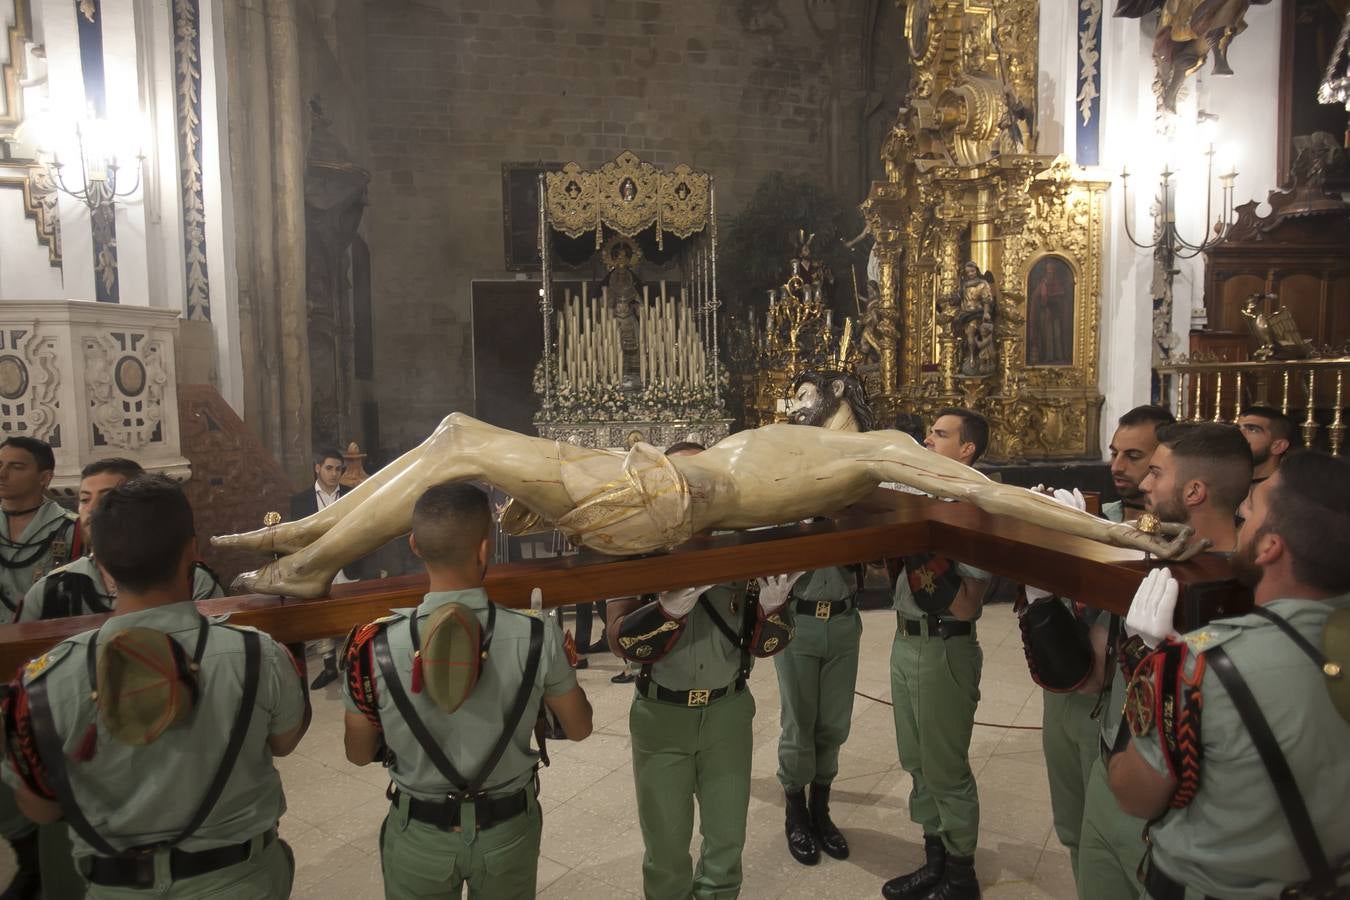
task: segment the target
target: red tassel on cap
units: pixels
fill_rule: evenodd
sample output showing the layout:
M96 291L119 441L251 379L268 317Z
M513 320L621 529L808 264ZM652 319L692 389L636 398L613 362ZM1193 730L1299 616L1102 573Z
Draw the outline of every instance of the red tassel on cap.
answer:
M411 677L411 691L416 694L422 691L423 672L422 671L422 658L420 652L414 653L414 658Z
M88 727L73 757L76 761L87 762L93 759L96 750L97 732L97 728L95 723L91 723Z

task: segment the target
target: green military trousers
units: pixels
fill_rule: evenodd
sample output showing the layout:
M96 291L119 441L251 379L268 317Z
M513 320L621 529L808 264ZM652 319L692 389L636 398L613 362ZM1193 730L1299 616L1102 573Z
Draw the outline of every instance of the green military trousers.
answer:
M38 842L43 896L48 900L80 900L86 895L85 882L75 867L72 844L68 825L63 820L38 826Z
M813 783L829 786L837 775L839 751L849 735L859 661L859 646L863 623L855 608L826 620L799 614L795 617L795 636L785 649L773 657L780 690L781 704L778 778L787 791L796 792Z
M1077 874L1080 840L1088 779L1094 762L1099 756L1099 726L1092 713L1097 701L1096 694L1058 693L1043 691L1043 717L1042 742L1048 777L1054 826L1057 837L1070 853L1073 870Z
M460 896L463 885L467 883L469 900L528 900L535 897L542 824L541 811L531 789L526 811L487 830L478 830L470 822L471 804L460 808L465 831L446 831L408 817L406 795L400 795L388 813L381 831L381 862L387 900L429 900Z
M154 888L138 889L88 884L86 896L92 900L144 900L157 897L170 897L174 900L217 900L224 897L233 900L282 900L289 897L292 889L295 868L294 855L284 840L277 839L263 849L262 838L257 837L251 857L246 861L212 872L176 881L171 880L168 850L155 854L154 867L157 883Z
M1138 900L1143 890L1137 874L1145 852L1142 835L1147 821L1127 815L1121 810L1110 788L1106 767L1099 756L1093 764L1087 787L1076 873L1079 897L1095 900Z
M754 700L747 688L702 707L688 708L636 695L629 713L639 820L644 842L643 879L645 900L731 900L739 895L742 882L742 864L750 786ZM695 798L699 804L701 847L697 868L692 867L689 851L692 836Z
M979 813L977 790L968 755L979 691L983 654L974 634L948 638L928 637L926 621L923 634L911 636L898 627L891 654L891 683L894 719L900 763L913 779L909 805L911 820L922 826L925 835L939 835L951 855L972 856L977 844Z

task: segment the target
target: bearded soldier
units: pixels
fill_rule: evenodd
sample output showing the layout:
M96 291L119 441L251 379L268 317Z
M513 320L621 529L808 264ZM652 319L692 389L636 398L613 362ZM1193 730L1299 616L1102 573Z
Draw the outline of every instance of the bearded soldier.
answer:
M1105 677L1099 714L1100 748L1086 785L1077 874L1080 897L1107 900L1133 900L1139 896L1137 872L1146 849L1142 836L1146 822L1129 812L1134 807L1117 805L1108 784L1112 758L1127 747L1130 732L1123 718L1130 660L1137 660L1143 647L1133 640L1130 623L1115 615L1093 624L1093 645L1105 648ZM1187 523L1218 552L1231 553L1237 542L1236 513L1248 490L1252 467L1250 449L1239 431L1231 426L1212 423L1176 423L1156 429L1157 445L1147 462L1147 473L1138 485L1148 512L1164 522Z
M1019 613L1019 625L1032 677L1043 689L1042 745L1047 770L1055 834L1069 852L1073 869L1077 874L1087 788L1094 764L1098 759L1101 728L1113 735L1119 724L1119 703L1113 705L1103 687L1109 670L1113 680L1120 627L1119 618L1028 584L1025 589L1029 605ZM1155 406L1141 406L1124 413L1109 444L1109 471L1121 500L1103 505L1103 515L1113 521L1132 520L1144 512L1141 486L1157 443L1157 427L1175 421L1169 411ZM1080 491L1054 490L1053 495L1059 501L1083 510L1085 502ZM1088 629L1099 623L1095 645Z
M1171 629L1179 586L1165 569L1152 571L1135 596L1126 619L1141 642L1157 649L1133 668L1125 709L1132 740L1110 763L1110 788L1123 809L1149 824L1144 876L1145 896L1157 900L1216 897L1238 900L1350 897L1350 835L1344 806L1350 790L1350 687L1345 673L1350 658L1350 462L1313 451L1297 451L1252 490L1232 564L1237 576L1255 590L1255 608L1247 615L1217 620L1178 638Z

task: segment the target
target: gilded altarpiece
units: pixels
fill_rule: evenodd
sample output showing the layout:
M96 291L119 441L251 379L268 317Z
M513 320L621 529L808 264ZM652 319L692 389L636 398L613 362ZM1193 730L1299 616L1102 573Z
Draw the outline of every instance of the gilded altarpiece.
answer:
M1088 180L1063 161L1035 153L1038 0L930 0L909 5L905 27L913 64L910 94L883 151L888 181L875 183L861 209L877 245L882 296L894 305L902 334L893 352L881 354L881 412L914 412L929 418L941 406L961 404L988 416L993 430L987 458L992 461L1068 459L1099 456L1098 330L1104 182ZM1029 317L1037 330L1028 341Z

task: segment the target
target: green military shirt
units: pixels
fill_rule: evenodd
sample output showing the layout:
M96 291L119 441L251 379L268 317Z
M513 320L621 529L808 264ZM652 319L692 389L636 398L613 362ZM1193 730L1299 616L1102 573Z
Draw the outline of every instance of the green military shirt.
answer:
M1119 500L1101 504L1101 516L1113 522L1120 523L1124 521L1124 506L1123 501Z
M0 510L0 625L12 622L24 597L38 579L69 560L78 517L52 500L46 500L36 513L17 540L11 540L8 517Z
M712 620L701 602L696 604L687 617L685 629L672 650L659 660L651 664L651 679L669 691L714 690L731 685L740 674L742 663L742 650L728 639ZM739 634L745 621L746 582L733 582L713 586L704 593L710 604L726 625Z
M55 726L63 741L66 765L75 801L93 828L116 848L144 846L173 839L195 814L222 757L241 698L244 673L244 638L238 629L216 624L210 630L198 675L199 695L191 715L143 747L124 744L109 736L93 700L86 670L86 647L96 632L101 643L125 628L142 627L168 633L191 655L196 646L200 617L192 603L186 602L112 616L98 629L68 639L26 667L24 685L41 678L45 683ZM240 843L274 827L285 809L284 795L267 738L299 727L306 711L306 692L297 667L286 649L263 634L258 694L244 743L218 803L200 828L178 846L187 852ZM97 740L92 759L77 758L89 727L97 722ZM72 830L75 857L94 855L94 851ZM5 783L17 787L20 780L11 765L2 767Z
M56 617L48 614L45 601L45 593L52 576L62 573L73 573L88 578L93 585L100 603L109 608L115 608L115 598L106 591L104 583L92 556L84 556L43 576L28 591L20 608L16 621L21 622L37 621ZM194 564L192 600L198 600L224 596L224 590L205 566ZM72 616L105 611L91 608L86 605Z
M794 584L791 595L793 601L802 600L811 603L827 602L832 603L840 600L853 598L857 591L857 581L854 567L835 566L807 572Z
M1170 811L1152 830L1153 861L1169 876L1200 893L1236 900L1276 897L1287 887L1308 878L1268 772L1228 693L1213 671L1206 669L1202 684L1201 738L1204 752L1198 791L1188 807ZM1322 670L1276 625L1254 614L1217 620L1184 636L1194 654L1221 644L1251 691L1285 755L1324 850L1332 864L1350 854L1350 820L1345 809L1350 790L1350 725L1334 709ZM1350 607L1350 594L1325 601L1282 599L1264 606L1293 625L1314 647L1321 647L1326 620L1334 609ZM1167 773L1156 728L1133 742L1142 757L1159 772ZM1187 655L1186 674L1194 675L1195 655Z
M461 775L472 780L501 736L503 721L516 695L527 660L532 616L499 606L488 651L472 693L454 713L447 714L424 692L411 692L413 649L408 619L415 614L419 620L419 634L427 633L421 623L436 609L453 601L473 610L481 623L485 623L490 601L482 588L428 593L416 609L394 610L395 620L385 625L390 651L406 694L426 727ZM545 620L541 659L526 709L496 767L486 780L485 790L493 795L513 792L530 782L539 757L530 740L542 697L565 694L577 685L574 671L568 664L559 627ZM389 774L400 790L422 799L442 800L455 790L427 757L384 687L384 676L376 662L372 673L385 742L394 755ZM359 712L344 678L344 698L349 712Z
M906 571L902 569L896 583L892 608L910 619L922 619L927 615L915 602ZM993 577L990 573L964 563L956 562L955 567L957 574L962 577L987 581ZM974 619L978 619L982 613L982 604L976 608Z

